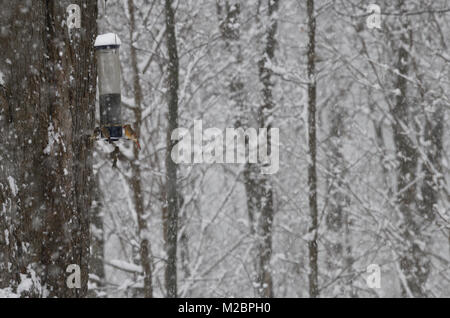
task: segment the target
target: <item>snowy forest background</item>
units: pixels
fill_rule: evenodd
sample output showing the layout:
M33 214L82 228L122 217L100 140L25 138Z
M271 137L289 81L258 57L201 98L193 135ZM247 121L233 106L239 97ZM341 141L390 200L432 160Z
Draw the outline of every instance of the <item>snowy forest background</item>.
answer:
M112 0L90 1L0 0L0 297L450 297L449 128L450 82L450 1L444 0L248 0ZM191 128L195 120L203 120L203 127L275 127L280 129L280 170L274 175L261 175L259 164L174 164L168 155L174 144L166 139L177 126ZM137 151L132 142L121 141L118 167L111 167L113 146L104 141L90 142L87 137L98 124L94 41L97 34L116 32L121 39L122 119L136 130L143 150ZM82 25L69 36L65 9L71 2L81 6ZM381 29L367 29L368 4L376 3L382 8ZM82 288L66 288L67 265L80 264ZM368 288L366 268L373 263L381 267L381 289Z

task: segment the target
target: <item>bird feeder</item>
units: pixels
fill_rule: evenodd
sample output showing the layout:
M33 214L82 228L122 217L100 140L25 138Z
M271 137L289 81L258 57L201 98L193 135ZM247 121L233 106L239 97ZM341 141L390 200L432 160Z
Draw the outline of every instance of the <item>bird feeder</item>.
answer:
M102 128L106 128L109 132L109 139L114 141L122 137L121 100L121 78L120 69L119 48L121 43L119 37L113 33L98 35L94 45L96 52L98 76L99 101L100 111L100 124ZM102 137L107 138L104 133L102 131Z

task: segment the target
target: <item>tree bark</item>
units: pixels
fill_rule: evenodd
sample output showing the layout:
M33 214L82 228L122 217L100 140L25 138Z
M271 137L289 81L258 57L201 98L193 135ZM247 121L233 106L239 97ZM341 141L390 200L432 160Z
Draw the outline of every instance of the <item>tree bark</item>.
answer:
M1 100L1 128L3 138L9 142L2 143L2 153L7 153L4 163L6 168L0 176L1 187L11 187L12 196L0 217L10 233L8 259L13 262L9 271L12 285L17 286L26 276L33 282L32 287L21 295L40 297L84 297L87 293L89 246L89 213L91 202L92 163L91 159L92 145L88 137L93 131L95 115L96 70L93 45L96 34L97 5L95 1L80 0L75 2L81 7L81 29L72 29L69 35L66 22L66 9L71 1L54 1L6 2L1 5L12 9L2 13L9 23L0 40L0 50L8 64L0 66L6 78L5 84L6 98ZM66 283L67 276L66 269L69 264L78 264L81 269L81 288L69 289Z
M339 271L349 278L341 278L338 283L342 294L347 294L351 297L356 297L356 291L353 286L352 277L352 271L353 261L350 242L350 223L348 209L350 205L350 199L343 189L345 186L344 181L346 173L346 164L344 156L342 153L342 141L345 130L343 123L343 119L345 115L345 110L337 103L330 112L330 125L329 138L327 142L329 153L327 153L328 169L328 178L329 190L328 195L329 201L326 222L330 244L328 252L331 255L327 259L328 268L333 272ZM342 94L338 97L343 98Z
M318 248L317 244L318 226L317 190L316 154L316 84L315 61L316 57L315 48L316 23L314 5L314 0L307 0L308 31L309 43L308 41L307 60L308 90L308 144L309 148L308 153L308 182L309 192L308 196L311 222L309 232L311 236L308 243L309 253L309 291L310 297L315 298L319 296L318 281Z
M258 252L256 280L259 296L265 298L274 297L272 276L270 267L270 263L272 251L272 230L274 213L273 202L273 189L271 180L268 175L258 174L251 174L259 179L255 182L259 197L257 201L258 203L260 214L257 221L257 248ZM273 97L273 86L272 75L273 71L266 65L274 59L276 43L277 21L275 16L279 7L279 0L268 0L268 16L269 22L265 38L265 46L262 57L259 61L259 77L263 87L262 90L263 102L258 111L258 116L257 120L260 128L266 128L268 132L267 136L268 140L268 152L270 152L271 146L271 138L270 133L272 126L274 104Z
M422 216L417 215L417 187L415 182L417 175L416 171L418 163L419 155L416 147L413 142L413 129L411 121L410 123L411 106L408 100L408 91L407 78L409 71L410 56L408 51L412 45L412 39L407 18L402 17L403 20L400 26L400 45L396 48L398 49L396 67L398 70L395 86L399 93L396 97L394 106L391 111L393 119L392 128L398 166L397 183L397 205L402 217L401 233L404 239L400 252L400 267L405 277L407 286L403 286L403 295L406 296L424 297L426 295L423 289L429 273L430 267L428 258L423 250L417 243L421 238L421 224ZM398 9L404 5L404 1L400 0L397 2Z
M167 68L168 74L167 84L168 86L168 113L167 142L166 156L165 160L166 166L166 182L167 204L167 218L165 219L167 223L167 263L165 275L167 295L168 299L177 297L177 247L178 225L178 212L177 175L177 165L171 158L171 154L175 141L170 140L172 133L178 126L178 108L179 66L175 25L175 11L172 0L165 0L165 16L168 58L168 64Z
M148 226L145 217L144 199L143 194L141 180L141 172L140 165L134 161L139 160L138 148L134 146L134 159L130 162L132 172L130 182L133 193L133 200L135 207L138 226L137 232L140 240L140 247L139 254L144 276L144 296L147 298L153 298L152 277L152 263L150 258L151 250L150 243L148 237ZM139 137L140 135L142 120L142 89L140 83L137 55L134 41L135 25L135 11L133 0L128 0L128 8L130 19L130 54L133 79L133 87L135 104L133 109L135 117L135 121L134 130Z

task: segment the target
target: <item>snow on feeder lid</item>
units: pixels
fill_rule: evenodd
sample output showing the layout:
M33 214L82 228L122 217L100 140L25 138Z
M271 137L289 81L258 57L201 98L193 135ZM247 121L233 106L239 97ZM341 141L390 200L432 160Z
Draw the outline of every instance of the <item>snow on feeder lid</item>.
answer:
M104 46L115 46L119 47L121 44L120 38L114 33L108 33L104 34L98 35L95 41L94 45L96 48L100 48Z
M97 60L98 80L100 112L100 126L108 129L111 140L116 140L122 136L121 106L120 69L119 48L121 43L119 37L113 33L98 35L95 41L94 46L96 50ZM107 137L106 135L102 133L103 137Z

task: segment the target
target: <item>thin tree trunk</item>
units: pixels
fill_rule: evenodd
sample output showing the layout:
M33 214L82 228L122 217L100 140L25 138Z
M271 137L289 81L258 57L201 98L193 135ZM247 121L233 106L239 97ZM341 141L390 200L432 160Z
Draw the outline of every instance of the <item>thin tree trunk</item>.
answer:
M442 170L443 139L444 123L443 104L438 104L433 114L428 118L426 118L424 136L424 140L430 144L427 148L425 161L423 164L423 168L425 175L421 188L422 198L419 204L419 209L423 217L429 222L433 221L436 215L435 206L438 202L439 194L444 186Z
M309 291L310 297L315 298L319 296L318 281L318 248L317 244L318 226L317 190L316 154L316 84L315 61L316 57L315 48L316 23L314 5L314 0L307 0L308 32L309 39L307 55L308 91L308 144L309 148L308 155L308 180L309 192L308 196L311 222L309 232L311 236L308 243L309 253Z
M181 214L179 218L180 228L180 257L181 267L183 271L185 280L191 276L190 266L189 268L190 263L189 242L189 236L187 232L187 228L188 220L186 208L182 206L184 206L184 198L181 193L179 193L178 202L179 206L179 210Z
M225 1L217 0L216 5L219 22L219 26L224 42L225 51L230 55L234 63L232 64L229 77L227 84L229 91L229 98L232 111L235 115L234 126L238 128L248 129L248 117L249 115L246 108L244 98L244 83L241 75L243 58L241 53L240 36L241 32L240 27L240 3L237 2L232 5L226 0ZM258 184L259 173L257 164L246 162L243 173L244 184L247 201L247 212L249 223L249 230L252 237L256 239L256 230L257 226L255 216L257 216L260 205L260 196ZM254 263L255 270L258 270L258 261L255 256ZM246 150L248 153L248 140L245 140L246 144Z
M133 192L133 196L136 212L138 226L137 230L140 242L140 259L143 270L144 278L144 296L147 298L153 298L152 277L152 265L150 257L151 251L150 243L148 237L148 226L145 217L144 199L142 190L140 165L134 161L139 160L139 155L137 147L134 147L134 159L131 163L132 176L130 181ZM133 86L135 105L134 109L135 121L134 130L138 136L140 135L142 120L142 89L140 83L137 56L134 40L135 26L135 11L133 0L128 0L128 8L130 19L130 52L133 80Z
M418 239L422 237L420 227L419 220L416 215L417 207L417 188L414 182L417 176L416 172L418 161L418 152L412 140L415 137L410 133L414 130L410 123L411 107L408 102L407 81L410 57L408 50L412 43L411 35L409 31L409 22L406 20L401 23L400 44L397 49L398 51L396 67L398 70L398 74L395 85L396 89L399 90L392 113L393 120L392 127L397 160L399 164L397 178L397 202L398 208L403 217L402 234L404 239L400 253L401 257L400 262L400 267L406 279L407 286L403 286L403 295L406 296L410 293L416 297L424 297L426 294L423 288L429 273L429 262L425 253L417 243ZM397 4L399 8L403 6L404 2L400 0Z
M345 268L345 273L348 279L341 279L338 283L343 294L348 294L352 297L356 296L355 290L353 286L351 274L353 259L351 253L349 214L347 210L350 202L347 194L343 191L346 166L345 159L342 153L342 139L345 131L343 123L343 119L345 112L343 108L337 104L331 111L330 116L330 127L329 138L327 143L329 151L327 154L328 167L329 199L328 212L326 216L326 221L327 229L329 234L330 246L328 261L328 267L332 272L341 271Z
M257 225L258 254L256 280L260 297L274 297L273 284L270 263L272 251L272 230L274 213L273 202L273 190L272 183L267 175L260 175L252 174L259 179L256 182L259 199L260 215L258 216ZM279 0L268 0L268 11L269 25L266 31L266 41L263 56L259 62L259 74L260 80L263 86L262 92L263 98L263 103L259 109L258 114L258 124L260 128L267 128L268 134L268 152L270 152L271 146L271 138L270 134L273 116L272 112L274 108L273 93L272 70L267 67L268 62L272 61L274 57L276 42L277 22L275 16L279 7Z
M167 204L167 227L167 263L165 275L166 283L167 297L172 298L177 297L177 246L178 224L178 212L177 175L177 165L171 158L171 153L175 142L171 140L172 133L178 126L178 108L179 66L175 27L175 12L172 0L165 0L165 7L167 46L169 59L167 68L168 74L168 78L167 82L168 88L168 113L167 146L165 162L166 162L166 182Z
M141 264L143 269L144 279L144 296L147 298L153 298L152 277L152 263L149 255L151 254L150 247L150 243L148 237L148 230L147 223L144 217L143 194L142 190L141 177L139 166L135 162L131 163L132 174L130 182L133 193L133 200L135 205L138 227L137 231L140 242L140 247L139 251Z

